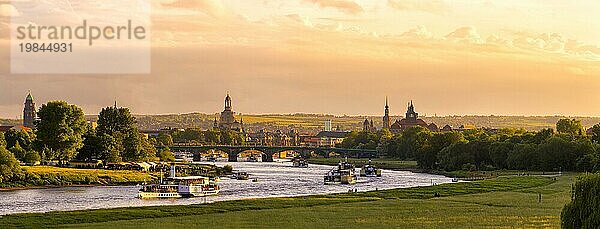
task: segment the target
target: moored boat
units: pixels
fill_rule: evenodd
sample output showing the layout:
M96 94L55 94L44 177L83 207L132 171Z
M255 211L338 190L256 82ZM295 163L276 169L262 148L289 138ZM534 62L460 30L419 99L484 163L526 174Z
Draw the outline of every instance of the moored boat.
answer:
M292 162L293 163L293 167L307 168L308 167L308 163L305 159L300 157L301 158L294 158Z
M247 172L239 171L234 173L233 174L231 177L232 179L243 180L248 180L249 178L249 174Z
M360 176L363 177L381 177L382 175L382 170L375 167L376 166L371 165L371 160L369 160L369 164L364 165L361 169L360 172Z

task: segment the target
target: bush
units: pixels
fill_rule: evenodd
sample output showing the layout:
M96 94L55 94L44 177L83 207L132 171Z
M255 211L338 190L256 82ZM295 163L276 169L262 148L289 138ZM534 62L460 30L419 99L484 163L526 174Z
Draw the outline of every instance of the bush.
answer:
M571 202L564 206L561 215L562 228L570 229L575 228L600 228L600 174L591 174L587 175L583 175L579 177L573 187L572 194L572 198Z
M23 159L23 163L24 162L28 164L34 164L38 162L40 162L41 158L39 154L37 152L33 151L30 151L26 153Z
M17 160L12 153L7 150L3 147L0 147L0 183L7 182L15 180L17 180L17 178L23 174L23 172L19 165L18 161Z
M172 152L171 152L167 149L163 149L157 155L160 160L160 161L167 162L173 162L175 161L175 157Z

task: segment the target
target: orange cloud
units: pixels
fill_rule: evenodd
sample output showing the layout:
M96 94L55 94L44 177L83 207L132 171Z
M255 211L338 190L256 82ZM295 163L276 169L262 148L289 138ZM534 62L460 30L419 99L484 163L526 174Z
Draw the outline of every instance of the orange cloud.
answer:
M334 8L341 11L352 14L355 14L363 12L364 10L362 7L355 2L350 0L303 0L306 2L312 3L317 5L323 8Z

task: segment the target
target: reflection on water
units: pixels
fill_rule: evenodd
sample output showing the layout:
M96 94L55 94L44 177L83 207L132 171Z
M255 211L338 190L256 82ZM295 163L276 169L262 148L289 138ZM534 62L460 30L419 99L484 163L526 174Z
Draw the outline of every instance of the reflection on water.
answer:
M291 162L260 162L256 163L240 162L218 162L214 164L221 166L229 163L236 170L246 171L250 173L250 178L258 178L258 183L250 180L233 180L226 178L222 178L220 195L202 198L157 200L142 200L135 198L139 187L135 186L70 187L60 188L23 190L0 192L0 215L16 213L58 211L139 206L196 204L208 202L251 198L278 197L347 192L350 188L360 191L421 186L451 182L451 178L435 175L414 173L403 171L395 171L383 170L383 176L379 178L369 178L359 177L357 185L323 185L323 175L334 166L312 165L307 168L293 168Z

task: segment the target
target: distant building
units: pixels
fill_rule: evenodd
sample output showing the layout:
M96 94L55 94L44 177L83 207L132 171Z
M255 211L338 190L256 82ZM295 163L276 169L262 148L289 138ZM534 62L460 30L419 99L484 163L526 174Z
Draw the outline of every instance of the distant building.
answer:
M267 146L296 146L300 144L299 139L299 135L297 131L291 130L287 133L285 133L280 130L275 131L274 133L268 132L264 130L260 130L260 131L247 134L246 143L249 144Z
M324 127L324 131L332 131L332 120L327 120L326 122L325 120Z
M363 131L366 132L373 132L378 130L374 127L374 124L372 120L370 122L368 119L365 119L364 123L363 121Z
M217 128L224 130L231 130L239 132L244 132L243 121L241 117L239 122L235 119L233 110L232 109L232 100L228 92L227 95L225 99L225 106L223 111L221 112L219 121L217 122L216 117L215 120L214 127Z
M591 136L589 135L593 135L593 127L590 127L588 130L587 128L586 135Z
M389 113L388 98L386 97L384 114L383 119L383 123L382 128L385 129L390 129L390 118Z
M405 118L398 120L393 124L392 124L390 128L391 132L396 133L398 133L415 126L421 126L428 129L432 131L439 131L439 130L435 124L431 125L426 123L426 122L421 119L418 118L418 114L419 113L415 112L413 102L411 101L408 105L408 107Z
M334 147L338 144L342 143L344 139L349 133L350 132L329 131L322 131L316 135L317 140L318 138L318 144L315 146L322 147Z
M478 128L474 125L468 124L463 124L465 125L461 125L458 130L460 131L473 130Z
M36 110L34 101L32 96L30 92L29 92L27 96L24 104L23 117L23 126L30 128L34 128L35 126L34 122L37 116L36 115Z
M436 132L440 130L438 126L434 123L430 123L427 127L430 131Z
M448 124L444 126L441 130L443 132L448 132L453 131L453 128L449 125Z

